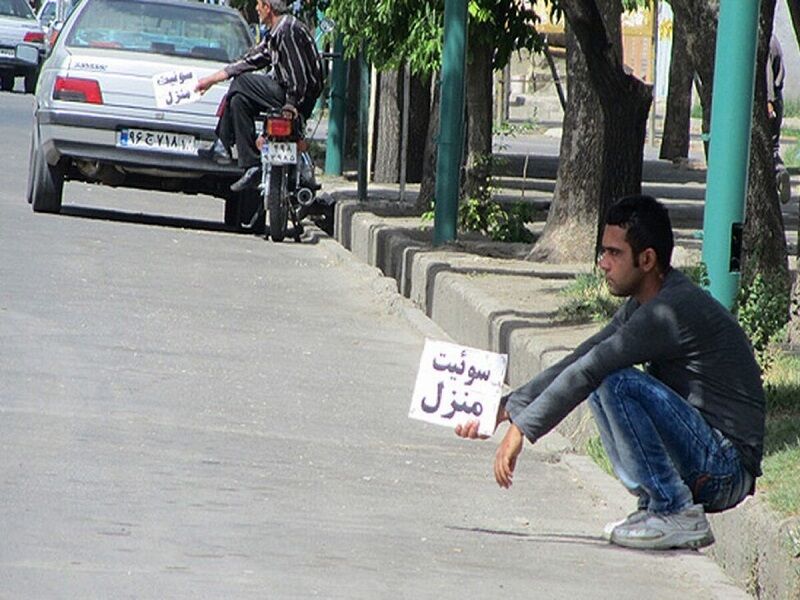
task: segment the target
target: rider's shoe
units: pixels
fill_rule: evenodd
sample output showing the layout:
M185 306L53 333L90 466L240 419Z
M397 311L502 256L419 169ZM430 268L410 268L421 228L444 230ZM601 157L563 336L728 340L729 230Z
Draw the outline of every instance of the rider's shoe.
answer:
M257 187L261 180L261 172L262 170L260 165L249 167L240 178L230 186L230 190L236 192Z
M232 163L232 158L229 152L220 139L216 139L212 145L208 148L200 148L196 151L199 157L207 160L211 160L220 165L227 165Z
M777 175L777 186L779 198L781 203L784 204L788 203L791 197L791 192L790 173L785 169L781 169Z

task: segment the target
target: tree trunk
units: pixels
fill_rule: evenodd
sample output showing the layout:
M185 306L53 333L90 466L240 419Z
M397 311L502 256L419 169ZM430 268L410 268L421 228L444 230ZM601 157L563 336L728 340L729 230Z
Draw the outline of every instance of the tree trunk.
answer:
M787 0L787 4L788 6L797 43L800 45L800 0Z
M402 70L397 70L379 73L379 87L376 135L376 144L373 180L380 183L395 183L399 182L402 108Z
M488 200L490 196L489 181L491 174L492 142L492 93L493 73L492 64L493 48L481 42L486 36L472 35L470 41L468 67L466 71L466 107L467 117L466 172L462 197Z
M602 128L599 146L600 169L595 172L599 191L595 196L586 196L581 203L581 209L593 206L594 216L592 229L584 233L584 244L591 244L592 252L576 256L575 260L592 261L602 234L602 222L606 211L614 199L627 195L641 193L642 162L647 118L652 100L652 87L625 72L623 68L619 29L620 3L612 0L600 0L600 7L595 0L564 0L562 7L580 47L588 72L588 81L597 95L602 111ZM583 148L580 155L572 160L590 160L583 142L589 139L579 123L578 129L570 134L570 144L574 146L579 140ZM538 251L533 251L529 258L535 258ZM573 236L569 245L577 245ZM562 142L562 150L570 148ZM603 22L606 15L608 26ZM566 210L571 213L569 205Z
M788 286L788 271L785 233L776 188L770 138L766 118L766 57L774 13L775 0L763 0L761 4L760 30L756 71L756 86L753 112L747 195L744 229L742 286L748 286L757 272L770 279L777 278ZM686 25L687 47L702 83L701 98L705 98L704 121L709 120L713 80L715 45L718 16L718 3L711 0L673 0L672 6L677 18L682 19ZM710 143L724 143L724 132L714 132L720 141Z
M423 171L420 192L417 198L416 209L422 212L430 210L435 196L436 178L436 167L440 118L440 86L437 73L432 76L430 114L425 145Z
M676 22L681 21L685 35L685 45L697 78L696 85L702 108L702 131L704 135L704 146L706 159L708 155L707 137L710 130L711 108L711 95L713 84L714 63L719 3L714 0L672 0L671 4Z
M683 158L688 158L690 135L691 101L694 72L686 45L686 37L684 24L676 15L673 21L673 30L668 92L663 136L660 151L660 158L674 161Z
M781 282L788 292L789 278L785 230L777 191L772 150L772 145L766 108L766 61L772 28L775 0L761 0L760 31L757 56L755 94L753 111L746 211L744 229L744 255L742 278L742 286L747 286L759 272L764 278Z
M358 111L359 103L360 77L360 69L359 58L347 60L347 67L348 71L347 84L345 118L345 146L344 150L345 158L353 160L357 160L358 150L358 139L359 115Z
M423 177L425 153L418 150L425 147L428 134L429 121L431 117L431 75L412 75L410 78L411 86L408 131L407 164L407 175L406 182L411 183L420 183Z
M597 200L600 196L602 173L603 140L602 115L596 110L599 100L590 83L585 60L571 29L567 24L566 33L567 104L564 112L556 186L543 233L536 242L527 258L536 261L559 263L564 262L583 262L591 260L595 249L595 233L598 222L598 209Z

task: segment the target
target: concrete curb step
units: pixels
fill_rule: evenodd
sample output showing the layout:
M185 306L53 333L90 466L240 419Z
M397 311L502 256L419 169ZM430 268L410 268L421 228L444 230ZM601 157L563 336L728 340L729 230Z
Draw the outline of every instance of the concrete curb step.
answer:
M335 239L360 260L379 269L383 274L397 282L397 289L454 340L460 343L509 354L508 384L512 386L520 385L561 358L596 329L596 325L556 326L549 320L561 299L558 292L579 272L586 272L588 265L550 265L530 263L522 260L529 247L522 244L498 244L468 237L449 247L433 248L430 243L430 231L422 229L418 217L409 217L410 210L395 201L377 201L360 204L339 193L336 210ZM710 553L731 578L757 598L800 599L800 519L780 520L757 495L736 509L710 517L717 541ZM581 451L596 432L585 403L558 427L558 432L568 438L576 450Z

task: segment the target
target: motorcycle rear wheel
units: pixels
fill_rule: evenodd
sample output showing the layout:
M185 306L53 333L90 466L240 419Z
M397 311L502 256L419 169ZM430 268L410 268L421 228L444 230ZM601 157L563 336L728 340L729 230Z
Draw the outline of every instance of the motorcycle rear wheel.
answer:
M288 219L287 200L286 170L282 167L272 167L270 174L270 180L269 191L267 201L267 206L269 217L269 229L271 239L275 242L282 242L286 235Z

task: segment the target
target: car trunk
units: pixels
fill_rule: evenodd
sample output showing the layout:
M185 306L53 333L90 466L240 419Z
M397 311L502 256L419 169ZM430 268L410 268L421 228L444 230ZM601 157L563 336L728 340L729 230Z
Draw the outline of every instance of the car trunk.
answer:
M170 75L184 76L191 74L195 81L220 69L225 64L212 62L200 63L196 60L145 53L139 53L102 49L79 49L71 52L67 72L69 77L89 79L97 79L100 83L104 106L117 108L119 117L136 117L197 125L202 123L215 122L217 109L227 89L227 84L219 84L195 101L191 102L184 99L170 106L157 106L155 78L170 79ZM192 87L188 79L182 82L183 90Z

